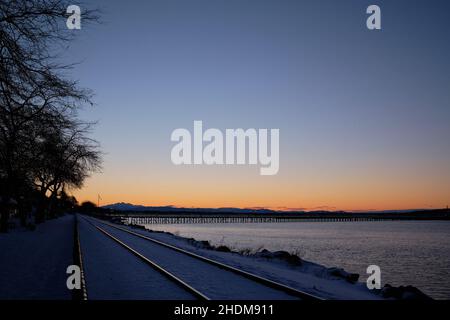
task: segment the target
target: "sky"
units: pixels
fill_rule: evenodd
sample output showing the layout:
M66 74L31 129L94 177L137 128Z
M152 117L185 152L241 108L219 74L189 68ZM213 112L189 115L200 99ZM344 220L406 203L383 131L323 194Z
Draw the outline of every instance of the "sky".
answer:
M63 56L70 62L80 62L70 75L95 93L95 107L85 107L80 114L83 119L99 121L92 136L100 142L104 156L103 170L89 178L82 189L72 191L79 201L89 200L97 202L97 194L101 195L101 205L118 202L148 205L170 205L188 207L264 207L284 209L374 210L445 207L450 201L450 22L450 3L443 1L378 1L348 0L342 1L180 0L116 1L88 1L87 6L101 9L103 23L95 26L82 25L77 36ZM259 175L259 165L173 165L170 156L174 143L169 139L174 129L185 128L193 132L193 120L202 120L204 128L257 128L278 128L280 132L279 174L268 176ZM381 30L368 30L366 8L373 3L381 7Z

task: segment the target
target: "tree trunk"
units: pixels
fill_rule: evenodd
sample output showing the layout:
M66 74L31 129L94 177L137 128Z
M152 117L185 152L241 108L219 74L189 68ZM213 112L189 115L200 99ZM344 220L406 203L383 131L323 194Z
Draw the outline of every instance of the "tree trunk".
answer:
M27 215L27 209L24 203L21 200L18 205L18 213L20 221L20 225L23 227L27 226L26 225Z
M36 214L35 219L36 224L43 223L45 219L45 198L43 199L39 199L38 202L36 210Z
M9 200L10 200L9 196L3 195L2 200L0 203L0 211L1 215L0 220L0 232L6 233L7 232L8 232L9 212Z

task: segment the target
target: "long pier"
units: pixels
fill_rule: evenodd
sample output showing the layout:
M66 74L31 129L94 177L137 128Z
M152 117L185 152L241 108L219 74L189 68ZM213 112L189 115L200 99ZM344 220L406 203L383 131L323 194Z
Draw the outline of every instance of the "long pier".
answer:
M117 212L105 214L109 219L118 222L131 225L158 224L201 224L224 223L269 223L292 222L342 222L365 221L408 220L450 220L450 211L444 211L433 212L427 211L419 211L408 213L350 213L346 212L338 213L285 213L268 214L254 213L247 214L239 213L204 213L182 212L177 213L157 212Z

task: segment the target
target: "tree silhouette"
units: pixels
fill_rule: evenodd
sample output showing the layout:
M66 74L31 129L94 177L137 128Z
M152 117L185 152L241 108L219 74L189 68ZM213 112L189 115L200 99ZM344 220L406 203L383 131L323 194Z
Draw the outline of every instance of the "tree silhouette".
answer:
M42 221L44 217L45 203L50 206L58 196L58 192L68 187L80 187L83 181L89 173L100 168L100 155L97 143L86 135L92 124L80 122L77 118L76 111L83 105L92 103L92 91L79 87L76 81L68 79L66 75L73 65L58 64L59 57L57 48L63 48L74 38L74 32L65 28L66 9L71 3L60 0L24 0L8 1L0 0L0 199L0 231L6 231L11 204L28 201L35 196L35 190L41 199L31 199L34 204L40 203L41 213L38 217L38 221ZM83 25L98 21L97 10L87 10L82 13Z

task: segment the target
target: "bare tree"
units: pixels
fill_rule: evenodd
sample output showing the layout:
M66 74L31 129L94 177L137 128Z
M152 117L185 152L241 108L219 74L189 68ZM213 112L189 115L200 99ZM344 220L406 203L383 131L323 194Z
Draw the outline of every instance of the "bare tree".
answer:
M64 124L59 124L56 128L48 127L41 135L36 145L36 160L34 168L35 185L43 198L48 194L50 198L50 215L58 196L63 190L81 187L86 177L91 173L100 169L101 157L98 144L95 140L88 137L92 124L79 122L75 120L67 119ZM38 212L38 220L43 220L43 213L40 209Z
M43 137L41 128L54 129L58 134L57 128L67 122L69 116L75 113L76 109L85 104L92 104L92 92L78 86L77 82L66 78L65 73L74 66L57 63L59 56L54 52L59 52L73 39L74 33L65 28L66 9L70 2L61 0L22 0L8 1L0 0L0 190L1 194L0 211L0 230L5 231L9 215L9 205L13 198L19 199L36 181L35 176L36 152L42 152L34 147ZM83 25L98 21L97 11L87 10L82 13Z

